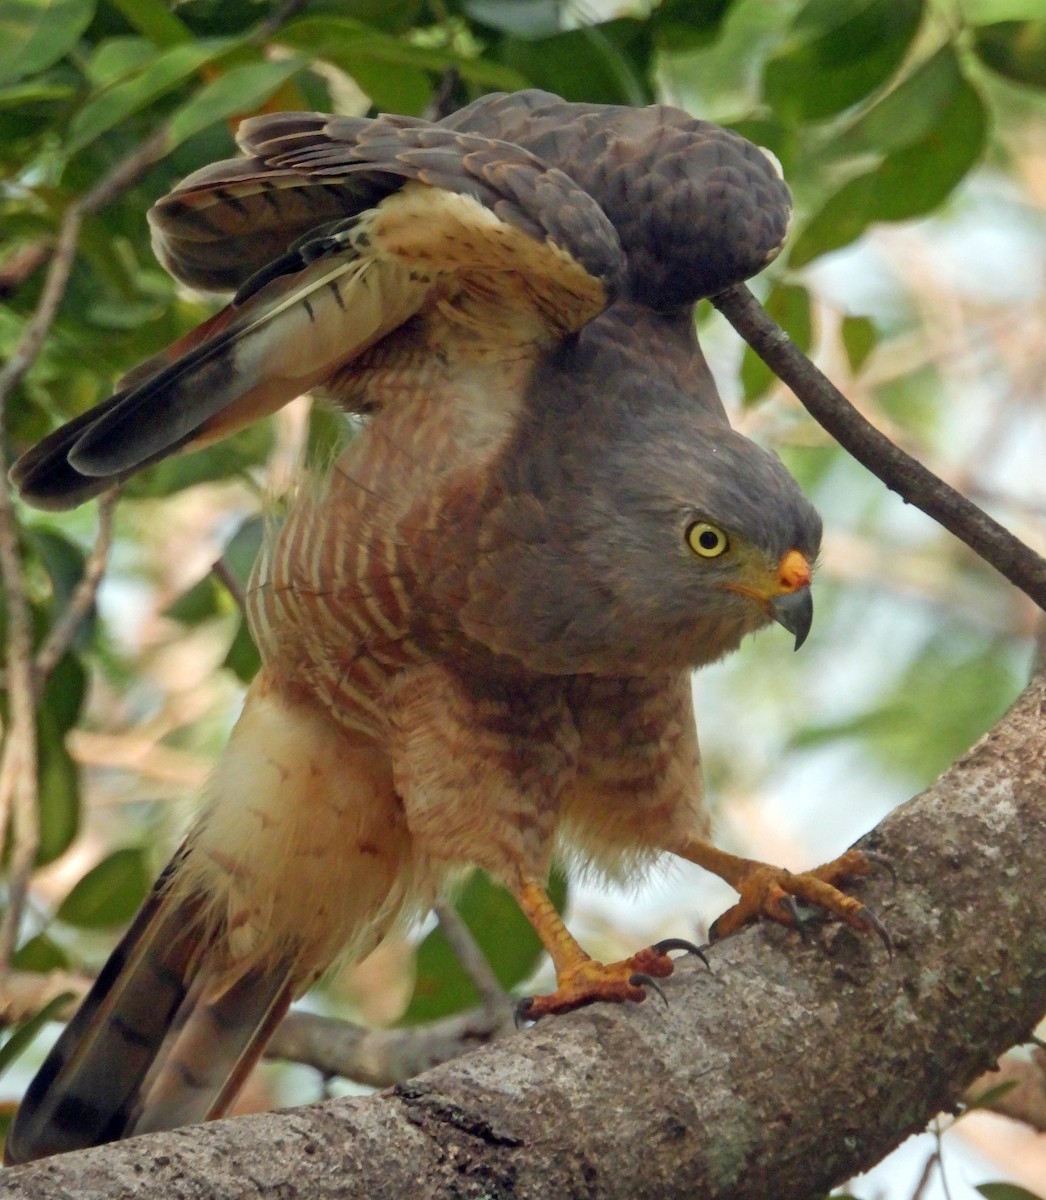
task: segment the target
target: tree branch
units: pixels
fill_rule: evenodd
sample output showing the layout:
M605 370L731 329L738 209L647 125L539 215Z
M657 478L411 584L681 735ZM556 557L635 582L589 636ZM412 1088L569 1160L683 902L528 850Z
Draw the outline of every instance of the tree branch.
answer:
M446 940L479 994L483 1008L493 1014L500 1014L504 1020L511 1016L511 1002L464 920L450 901L438 898L433 907Z
M344 1021L297 1011L288 1014L265 1049L266 1058L300 1063L314 1067L326 1076L336 1075L375 1087L386 1087L410 1078L436 1065L447 1062L506 1033L512 1026L510 1009L496 1013L484 1008L479 1008L416 1026L385 1030L372 1030Z
M83 573L74 590L65 609L52 626L37 654L34 666L35 676L34 680L36 695L38 699L49 676L68 649L95 600L107 562L112 539L112 529L118 490L113 489L100 495L98 507L98 526L94 543L86 559Z
M982 510L893 443L866 420L773 321L743 283L714 296L711 301L769 368L794 391L807 410L850 454L885 483L888 488L933 518L1046 610L1046 561Z
M670 1005L594 1006L462 1057L384 1095L214 1123L51 1159L4 1174L10 1200L37 1200L63 1193L90 1200L154 1196L200 1200L222 1197L425 1197L511 1195L519 1200L555 1195L669 1200L696 1195L765 1200L816 1194L874 1163L937 1112L957 1103L965 1087L1008 1047L1026 1039L1046 1005L1046 675L1040 674L996 727L924 793L890 815L865 841L897 870L896 890L884 874L863 889L891 930L896 953L888 960L877 941L831 925L809 946L779 926L755 930L711 948L712 971L684 961L665 988Z
M297 1010L289 1012L265 1048L265 1055L269 1060L299 1063L315 1068L325 1076L338 1076L374 1087L386 1087L408 1079L513 1031L511 1008L505 1002L498 1009L479 1007L419 1025L392 1029L370 1029L348 1021ZM28 1020L59 995L68 994L69 1000L63 1011L54 1014L55 1019L68 1020L85 996L94 980L88 975L59 970L46 973L12 970L0 988L0 1029Z

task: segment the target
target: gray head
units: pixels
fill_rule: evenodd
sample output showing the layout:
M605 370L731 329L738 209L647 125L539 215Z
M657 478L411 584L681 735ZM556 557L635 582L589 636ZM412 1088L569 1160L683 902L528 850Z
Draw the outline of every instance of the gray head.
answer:
M484 536L490 549L474 572L472 595L484 597L464 614L471 633L494 649L517 658L533 669L551 673L643 674L702 666L736 648L745 634L777 620L803 642L813 616L809 585L821 538L821 519L779 459L681 397L649 399L642 409L619 402L596 415L583 409L522 441L504 482L509 494L487 515Z

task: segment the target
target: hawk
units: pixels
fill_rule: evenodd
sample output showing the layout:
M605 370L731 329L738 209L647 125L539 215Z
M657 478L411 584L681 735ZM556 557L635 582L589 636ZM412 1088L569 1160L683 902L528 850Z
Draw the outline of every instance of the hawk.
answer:
M552 957L557 988L525 1004L532 1019L598 1001L640 1001L653 979L673 970L666 943L610 965L590 959L566 928L544 890L552 855L567 851L612 877L632 875L668 851L719 874L741 894L715 930L722 935L763 913L787 923L796 896L866 931L875 918L837 884L868 869L857 851L799 876L717 850L708 839L689 673L735 649L747 633L778 621L802 644L812 623L811 574L821 538L821 520L779 460L731 429L694 335L694 303L759 271L780 250L790 199L774 161L738 135L663 105L639 109L568 103L545 92L488 95L441 121L283 113L247 119L238 132L242 156L195 172L149 212L158 258L186 285L236 293L225 309L125 378L112 399L59 429L15 464L12 477L28 502L53 509L75 505L171 453L207 445L313 388L364 422L324 478L306 484L259 556L248 591L248 621L263 660L194 826L29 1089L6 1146L12 1162L220 1115L289 1005L339 957L362 958L396 925L424 913L445 881L476 865L511 891Z

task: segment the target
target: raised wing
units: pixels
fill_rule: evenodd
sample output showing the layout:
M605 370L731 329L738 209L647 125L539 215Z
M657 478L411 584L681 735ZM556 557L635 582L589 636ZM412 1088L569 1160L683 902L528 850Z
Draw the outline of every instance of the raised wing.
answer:
M603 208L616 229L629 263L627 293L639 302L661 310L712 295L759 272L777 255L785 239L791 214L791 197L775 157L736 133L665 104L638 108L567 102L550 92L530 91L488 94L444 119L442 126L511 142L566 173Z
M338 377L337 397L352 406L351 364L415 318L426 327L426 345L452 353L467 340L470 352L495 358L506 340L509 357L545 346L578 329L606 306L625 270L617 234L597 203L564 174L517 146L405 119L351 120L308 114L279 114L246 122L243 137L253 156L213 165L190 177L150 211L158 256L178 278L199 287L239 288L232 303L181 341L131 373L113 398L55 432L16 462L11 475L26 499L44 508L71 507L178 449L203 446L273 411L304 391ZM349 142L330 137L326 126L337 125Z

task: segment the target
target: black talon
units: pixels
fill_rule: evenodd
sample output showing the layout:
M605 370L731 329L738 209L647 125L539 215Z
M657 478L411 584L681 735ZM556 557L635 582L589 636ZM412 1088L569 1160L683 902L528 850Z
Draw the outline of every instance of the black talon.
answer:
M702 948L685 939L672 937L664 939L654 944L651 948L659 954L665 954L673 950L681 950L700 959L707 968L711 966Z
M866 907L861 908L859 915L862 919L867 921L883 943L890 958L893 958L893 949L892 940L888 931L874 912Z
M896 890L898 883L898 877L895 869L891 861L887 856L875 851L862 849L861 852L868 861L885 869L889 876L894 890Z
M808 944L810 939L805 918L801 914L799 906L794 896L786 893L779 902L788 913L802 941Z
M513 1016L514 1024L517 1030L524 1028L526 1023L531 1020L528 1015L533 1005L533 997L524 997L518 1001L514 1008Z
M650 987L657 993L667 1008L669 1006L667 997L658 981L649 975L644 973L635 973L629 977L629 984L633 986L642 987Z

